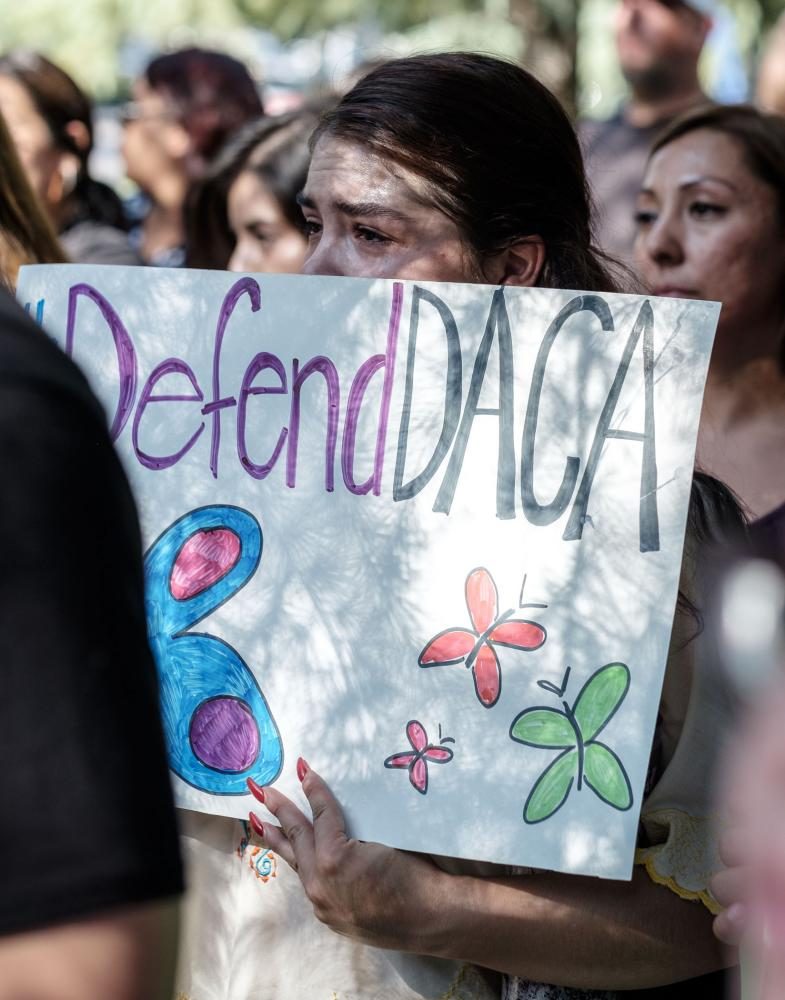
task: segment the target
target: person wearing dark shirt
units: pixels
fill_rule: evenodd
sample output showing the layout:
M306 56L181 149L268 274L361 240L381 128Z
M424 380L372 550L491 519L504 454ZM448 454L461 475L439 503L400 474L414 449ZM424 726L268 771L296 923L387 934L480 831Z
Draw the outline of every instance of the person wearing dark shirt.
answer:
M579 128L587 171L597 210L597 242L602 249L630 266L635 236L634 209L650 146L659 131L679 114L708 100L699 83L697 70L699 57L711 25L709 15L712 0L620 0L615 15L615 42L621 70L630 90L629 98L617 113L608 121L584 121Z
M109 440L103 413L78 370L4 292L0 295L0 736L0 1000L109 1000L148 1000L171 995L176 927L176 902L183 887L173 807L159 716L156 674L146 635L140 536L130 490Z

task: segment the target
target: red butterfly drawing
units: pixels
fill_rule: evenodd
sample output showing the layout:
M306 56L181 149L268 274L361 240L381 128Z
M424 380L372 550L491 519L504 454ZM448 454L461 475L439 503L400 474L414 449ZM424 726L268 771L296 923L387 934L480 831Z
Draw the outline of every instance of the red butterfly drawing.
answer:
M412 750L395 753L384 760L384 767L394 769L408 768L410 784L424 796L428 788L428 763L447 763L453 759L453 751L441 744L455 741L448 736L440 740L440 744L436 745L429 743L426 731L419 721L413 719L407 723L406 732ZM438 732L441 738L441 726Z
M536 622L511 617L515 610L511 608L499 616L497 587L488 569L480 567L473 570L467 577L465 588L466 601L472 628L451 627L441 632L431 639L419 655L418 662L421 667L427 667L465 662L465 666L472 669L476 694L481 703L488 709L498 701L501 691L501 670L495 646L503 646L529 651L538 649L546 640L546 630Z

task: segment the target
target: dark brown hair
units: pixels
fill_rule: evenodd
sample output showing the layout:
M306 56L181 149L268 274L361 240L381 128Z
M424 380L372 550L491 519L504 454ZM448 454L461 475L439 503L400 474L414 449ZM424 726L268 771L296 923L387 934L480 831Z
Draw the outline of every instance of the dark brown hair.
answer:
M19 267L24 264L63 262L66 258L44 209L39 203L25 175L3 117L0 114L0 285L14 288Z
M154 90L167 96L176 106L179 120L190 136L197 154L205 161L209 161L230 135L248 121L262 116L264 111L257 87L248 70L241 62L224 53L193 47L158 56L149 63L144 75L147 83Z
M754 175L774 189L778 198L781 221L785 227L785 118L778 115L762 112L750 105L709 105L691 111L681 116L659 134L653 144L650 156L679 138L697 130L706 129L722 133L737 141L741 148L748 166Z
M40 116L45 120L57 148L73 153L84 166L93 145L92 105L88 97L68 74L45 57L35 52L24 50L15 50L0 57L0 75L11 77L24 87ZM67 130L68 124L73 121L80 122L85 128L90 141L84 149L80 148Z
M126 224L120 199L108 186L91 178L88 172L88 160L93 144L92 102L71 77L62 69L40 54L25 50L16 50L0 56L0 75L11 77L24 88L38 113L46 124L56 148L72 154L78 159L79 167L75 188L70 197L71 211L68 218L69 225L82 219L89 219L123 229ZM76 121L83 126L87 137L87 144L78 144L68 130L68 124Z
M592 245L591 202L578 141L572 125L555 97L529 73L514 64L488 56L470 53L451 53L390 60L365 75L323 120L311 143L326 135L358 143L416 173L428 183L433 204L454 221L477 256L481 271L483 257L504 249L525 238L538 235L544 242L547 259L539 282L542 286L612 291L616 286L602 253Z
M247 170L257 175L277 201L285 218L295 227L303 230L303 216L295 197L304 186L310 158L308 140L318 122L317 110L304 109L251 123L227 143L189 197L186 215L187 266L218 269L226 268L234 248L235 240L228 223L227 202L230 187L239 175Z

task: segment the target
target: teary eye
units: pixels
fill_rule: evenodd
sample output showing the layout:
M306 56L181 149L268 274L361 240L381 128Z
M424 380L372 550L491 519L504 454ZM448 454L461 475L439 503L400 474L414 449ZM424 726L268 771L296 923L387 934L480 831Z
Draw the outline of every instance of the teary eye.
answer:
M392 242L391 238L370 227L358 224L355 228L355 233L358 238L369 243L388 243Z

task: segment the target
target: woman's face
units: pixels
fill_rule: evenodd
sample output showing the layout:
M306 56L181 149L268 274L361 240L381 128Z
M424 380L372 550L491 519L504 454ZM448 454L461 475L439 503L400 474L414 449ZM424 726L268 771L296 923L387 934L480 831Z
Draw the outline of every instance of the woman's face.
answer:
M133 99L129 104L123 122L121 149L125 162L127 176L144 190L151 191L162 182L166 182L173 173L184 174L185 170L184 164L190 148L190 143L187 133L178 120L175 106L163 94L151 88L143 78L135 82L132 91Z
M24 170L37 196L46 204L52 204L61 158L60 152L55 146L52 135L45 121L38 112L25 87L12 77L0 75L0 111L5 119Z
M228 265L230 271L278 273L297 273L301 270L307 247L307 241L302 231L294 226L285 216L278 201L255 172L246 170L239 174L229 189L227 207L229 224L236 241L235 248Z
M748 169L740 143L720 132L702 128L680 137L658 151L649 162L638 199L636 257L641 276L653 294L723 302L720 329L741 333L757 324L780 323L785 295L785 259L780 208L776 192Z
M464 282L479 281L477 266L456 224L432 204L424 180L390 160L378 156L357 143L336 139L326 135L317 141L301 201L308 235L308 245L303 273L312 274Z

